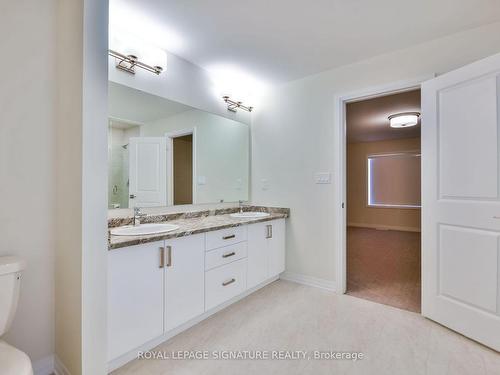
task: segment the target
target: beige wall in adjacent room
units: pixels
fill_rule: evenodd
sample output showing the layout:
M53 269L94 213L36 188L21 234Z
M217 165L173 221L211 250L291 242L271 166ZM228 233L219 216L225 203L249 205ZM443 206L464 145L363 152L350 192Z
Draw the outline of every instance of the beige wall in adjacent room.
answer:
M367 207L367 157L372 154L378 154L388 152L400 152L420 150L420 138L410 138L393 140L373 142L351 143L347 145L347 217L348 225L395 229L419 231L421 226L420 217L420 209L410 208L393 208ZM399 176L394 176L395 180Z
M174 204L192 204L193 178L193 161L192 157L193 153L193 148L192 135L193 134L179 137L173 139L173 183L174 187L173 191L174 197Z

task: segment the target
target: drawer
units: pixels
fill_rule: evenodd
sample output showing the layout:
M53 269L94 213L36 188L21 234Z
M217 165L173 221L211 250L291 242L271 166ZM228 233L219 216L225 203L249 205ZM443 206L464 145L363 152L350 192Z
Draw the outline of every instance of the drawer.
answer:
M246 226L240 226L209 232L206 233L206 249L207 251L221 247L241 242L246 240L246 236L247 230Z
M221 304L242 293L246 290L246 275L247 259L242 259L211 270L205 273L205 312Z
M205 270L209 270L214 268L220 266L230 263L243 258L247 257L247 241L243 242L240 242L236 244L223 247L209 251L205 253Z

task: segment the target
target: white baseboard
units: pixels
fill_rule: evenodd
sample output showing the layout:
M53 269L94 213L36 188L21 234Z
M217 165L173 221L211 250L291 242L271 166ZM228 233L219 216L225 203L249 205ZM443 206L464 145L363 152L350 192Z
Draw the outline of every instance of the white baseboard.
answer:
M386 225L371 224L355 223L348 223L347 226L354 227L365 228L383 230L408 231L406 232L421 232L421 228L413 227L402 226Z
M34 375L50 375L54 373L54 356L52 355L47 357L46 357L33 362L32 363Z
M244 298L265 286L279 279L279 276L275 276L252 288L224 303L208 311L180 326L151 341L109 362L108 363L108 373L109 373L135 359L136 359L139 351L145 352L152 349L173 337L197 324L214 314L224 309L230 305ZM56 373L56 375L68 375L65 373Z
M71 375L71 374L64 364L62 362L57 356L54 356L54 371L55 375Z
M290 272L286 271L280 275L281 279L298 283L319 288L324 289L331 291L336 291L336 283L333 281L327 280L305 275Z

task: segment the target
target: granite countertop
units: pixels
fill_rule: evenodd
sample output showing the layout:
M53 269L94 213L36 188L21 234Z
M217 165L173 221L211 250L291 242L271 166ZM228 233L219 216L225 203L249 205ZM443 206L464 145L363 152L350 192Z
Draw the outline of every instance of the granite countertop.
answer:
M244 211L252 211L269 212L271 216L255 218L235 218L230 216L230 213L237 212L236 208L220 212L211 212L205 211L197 213L190 213L170 215L153 216L142 219L142 223L154 223L165 222L180 226L177 230L158 234L137 236L121 236L109 235L108 248L110 250L141 244L186 236L238 226L289 217L289 209L283 208L251 207L245 207ZM119 226L115 220L110 220L107 225L111 228ZM126 218L122 225L126 225L130 224Z

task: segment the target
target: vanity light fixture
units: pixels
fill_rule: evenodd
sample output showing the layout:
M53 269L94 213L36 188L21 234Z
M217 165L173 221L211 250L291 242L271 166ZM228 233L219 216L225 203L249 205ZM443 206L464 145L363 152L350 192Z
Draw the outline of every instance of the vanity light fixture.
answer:
M135 75L135 68L137 67L159 75L164 69L160 66L152 66L139 61L137 56L131 54L129 55L125 55L118 52L110 49L109 51L109 55L115 58L116 64L116 68L127 72Z
M418 124L418 119L421 113L417 112L403 112L405 113L401 113L390 115L388 118L390 122L390 127L393 128L403 128L415 126Z
M237 112L237 109L242 109L247 111L250 112L253 110L253 107L249 106L244 106L241 101L235 101L231 100L229 96L223 96L223 99L228 105L227 109L232 112Z

